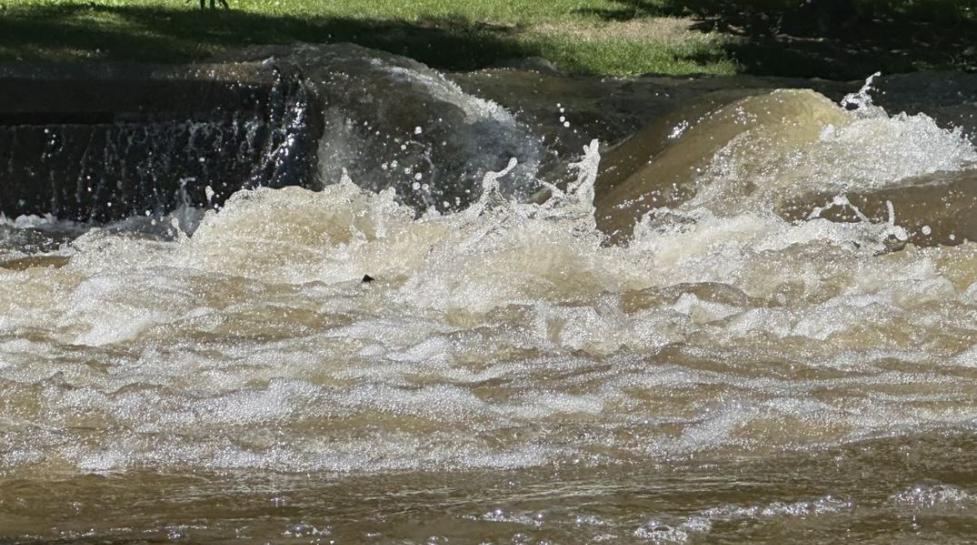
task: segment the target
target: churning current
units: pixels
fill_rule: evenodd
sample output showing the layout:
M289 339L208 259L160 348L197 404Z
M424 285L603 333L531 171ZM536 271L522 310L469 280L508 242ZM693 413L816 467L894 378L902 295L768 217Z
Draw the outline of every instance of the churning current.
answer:
M515 166L485 175L481 198L462 212L416 214L391 190L372 192L346 177L316 192L300 188L241 190L187 233L183 213L95 228L39 217L5 218L0 223L0 522L0 536L20 543L59 539L118 541L208 539L236 542L634 542L673 543L726 537L728 543L843 536L842 526L868 540L918 542L929 512L942 540L968 536L977 507L971 457L977 407L977 246L967 240L969 215L926 223L909 204L885 197L881 219L862 211L849 196L965 178L977 162L977 150L961 132L940 127L926 115L890 114L873 105L866 91L841 106L811 91L774 91L674 128L665 151L644 161L654 176L633 176L602 195L600 143L581 149L568 185L550 187L534 202L518 202L497 191ZM676 175L666 161L684 164L686 194L641 208L655 190L639 186ZM821 217L828 206L847 209L851 219ZM151 500L167 505L156 511L139 505ZM923 458L945 471L929 473Z

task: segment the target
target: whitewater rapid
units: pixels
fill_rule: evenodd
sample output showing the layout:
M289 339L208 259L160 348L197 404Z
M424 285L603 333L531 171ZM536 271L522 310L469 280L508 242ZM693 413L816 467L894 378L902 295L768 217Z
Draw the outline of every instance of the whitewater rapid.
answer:
M576 180L542 204L518 203L492 190L507 173L489 174L481 200L462 213L417 215L390 190L371 193L346 178L317 192L297 188L244 190L202 217L191 237L176 218L159 219L156 232L72 225L43 218L3 220L0 231L5 268L0 268L0 416L3 422L0 467L5 474L103 472L139 469L375 472L409 470L534 467L554 463L592 465L799 451L938 429L971 429L977 415L977 335L977 247L972 243L890 251L885 240L907 234L894 222L787 221L774 213L768 200L734 189L745 183L818 190L862 189L924 173L967 168L977 153L960 133L941 129L926 117L832 108L851 120L793 148L768 140L768 153L737 142L720 150L696 182L704 190L680 206L644 216L628 244L610 245L595 225L593 199L600 160L597 141L583 151ZM28 234L56 242L30 246Z

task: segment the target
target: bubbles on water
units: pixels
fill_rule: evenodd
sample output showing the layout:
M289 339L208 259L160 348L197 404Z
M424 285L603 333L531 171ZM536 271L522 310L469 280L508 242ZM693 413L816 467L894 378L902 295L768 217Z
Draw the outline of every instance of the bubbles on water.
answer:
M536 466L561 460L584 464L804 449L927 427L967 425L976 413L964 394L974 385L961 367L972 363L969 317L974 313L976 277L972 246L888 252L883 240L906 235L895 222L836 223L814 217L794 225L759 207L720 212L705 201L647 215L629 246L608 246L593 217L601 146L593 140L574 164L569 184L548 186L551 197L541 204L515 202L500 189L516 171L517 160L484 175L478 201L462 213L422 215L399 203L393 191L367 192L346 176L322 191L257 189L234 194L222 210L202 213L195 232L177 215L159 219L168 236L105 228L50 248L66 259L61 266L0 270L0 394L15 412L3 463L6 468L71 467L85 472L150 467L346 472ZM925 165L893 167L878 177L960 164L970 148L919 116L858 120L815 135L809 147L759 156L786 160L755 170L758 182L816 165L826 179L856 183L858 171L878 169L867 150L898 154L912 143L929 156ZM641 540L679 540L707 534L716 520L819 516L851 508L844 499L724 506L681 518L657 517L631 532ZM538 511L502 511L498 520L535 527ZM1 223L10 231L47 228L45 218L19 218ZM413 170L415 191L435 182ZM857 132L873 135L880 142L860 143ZM849 155L827 153L848 145Z
M941 483L939 484L919 484L908 488L890 496L888 501L897 506L920 510L930 509L963 508L972 508L977 507L977 496L958 487Z
M656 520L651 520L634 531L633 535L638 538L652 543L661 544L675 544L687 542L693 535L708 532L712 525L706 520L697 518L688 520L674 526L666 524Z
M791 502L774 502L767 504L748 505L748 506L731 505L707 509L702 512L702 516L714 521L721 520L744 520L783 517L793 517L800 518L827 515L851 511L855 505L851 500L828 495L812 500L806 500Z
M282 533L282 536L288 538L320 538L332 535L333 531L331 527L327 526L320 528L308 523L301 522L289 525Z
M690 128L690 124L687 120L683 120L674 126L669 133L668 138L674 140L679 138Z
M633 532L634 536L653 543L669 544L684 543L697 539L709 534L717 523L742 522L763 522L770 519L812 518L850 512L854 507L853 501L840 499L829 495L809 501L785 502L777 502L744 506L732 504L702 510L685 517L660 517L651 519Z
M705 207L719 214L731 215L769 211L776 203L810 194L861 192L897 185L907 179L942 171L957 171L977 163L977 150L960 129L946 130L925 114L887 116L884 112L868 115L840 111L821 97L796 92L779 96L775 93L762 98L794 113L798 118L746 119L743 130L724 145L696 179L697 194L681 208L690 209ZM812 135L806 135L807 130L817 130ZM794 127L799 122L804 130Z
M546 517L544 513L540 512L530 513L512 513L500 508L496 508L478 517L477 520L489 522L515 524L537 528L543 527L545 522Z

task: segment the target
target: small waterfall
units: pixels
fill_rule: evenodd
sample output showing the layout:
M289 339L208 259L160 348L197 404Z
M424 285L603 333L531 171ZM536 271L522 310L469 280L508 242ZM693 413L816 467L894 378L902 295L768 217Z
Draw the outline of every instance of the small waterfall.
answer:
M51 214L61 219L97 223L137 216L159 217L181 206L218 207L233 193L245 188L297 186L316 189L339 181L344 170L362 187L377 190L394 187L400 200L420 213L432 208L444 212L462 209L479 199L481 178L515 156L520 164L501 189L508 196L528 196L532 191L542 146L506 109L468 94L440 73L411 60L346 44L330 46L291 46L254 49L218 69L190 68L176 75L129 74L126 67L92 65L84 71L15 80L10 86L45 96L34 103L0 109L0 212L8 217ZM81 104L73 95L97 97L110 93L116 100L96 100L97 104ZM244 72L248 81L234 79L236 72Z
M144 111L153 105L121 104L117 112L93 120L62 122L51 116L42 116L36 121L20 118L16 124L0 124L0 212L11 218L24 214L51 214L64 219L100 223L136 215L161 215L184 203L199 206L217 205L239 189L257 186L315 185L314 157L310 155L309 142L317 138L308 119L311 110L302 84L279 76L267 88L255 90L259 98L234 110L217 104L213 109L184 117L177 112ZM206 108L208 94L202 83L199 107Z
M261 49L235 64L180 69L88 67L69 75L75 100L55 78L0 86L0 338L0 543L536 543L972 543L977 522L977 263L977 148L953 120L977 119L977 79L957 79L954 92L973 89L955 102L935 75L897 82L905 89L939 89L937 107L912 92L924 112L901 114L881 77L871 97L881 109L848 111L837 103L857 82L834 94L783 88L781 80L703 79L609 81L522 74L523 90L506 95L515 80L502 72L477 73L477 85L390 55L339 45ZM554 181L547 161L558 162L567 175Z

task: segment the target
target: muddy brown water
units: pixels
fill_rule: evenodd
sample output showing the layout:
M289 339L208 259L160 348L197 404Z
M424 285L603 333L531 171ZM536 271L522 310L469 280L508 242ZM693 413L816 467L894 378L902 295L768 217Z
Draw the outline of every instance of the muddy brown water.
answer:
M969 234L976 151L966 133L939 115L966 112L965 105L933 93L934 114L882 110L857 84L844 102L812 91L758 89L692 103L616 146L593 144L573 156L569 181L530 203L500 193L513 169L485 176L474 205L460 212L419 214L391 189L375 193L345 178L318 191L296 188L241 190L215 211L182 210L96 226L36 215L0 219L0 542L5 543L880 543L971 543L977 533L977 249ZM553 100L554 115L574 119L573 98ZM680 198L656 200L665 178ZM608 220L628 231L616 241ZM538 76L515 73L513 86Z

